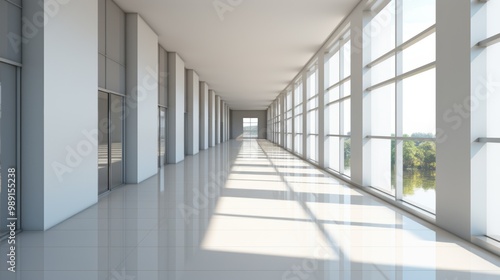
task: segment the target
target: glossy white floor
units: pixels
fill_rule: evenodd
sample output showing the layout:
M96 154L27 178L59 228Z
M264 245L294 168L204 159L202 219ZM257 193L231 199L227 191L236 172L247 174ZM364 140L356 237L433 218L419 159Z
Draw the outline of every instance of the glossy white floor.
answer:
M55 280L59 279L84 280L150 280L169 279L202 280L331 279L461 279L500 279L500 259L383 203L348 186L266 141L231 141L186 159L183 163L165 166L158 175L141 184L122 187L101 198L98 204L46 232L23 232L18 235L18 273L6 272L6 243L1 246L0 279Z

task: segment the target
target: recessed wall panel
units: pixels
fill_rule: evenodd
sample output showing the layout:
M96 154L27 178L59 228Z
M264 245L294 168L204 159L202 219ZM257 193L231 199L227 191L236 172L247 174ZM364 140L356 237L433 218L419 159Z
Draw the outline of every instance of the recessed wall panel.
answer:
M106 54L109 58L122 65L125 66L125 15L123 11L111 0L107 0L106 7Z
M16 62L21 63L22 38L21 37L21 8L6 1L2 0L0 3L0 38L3 38L0 41L0 57L11 60Z

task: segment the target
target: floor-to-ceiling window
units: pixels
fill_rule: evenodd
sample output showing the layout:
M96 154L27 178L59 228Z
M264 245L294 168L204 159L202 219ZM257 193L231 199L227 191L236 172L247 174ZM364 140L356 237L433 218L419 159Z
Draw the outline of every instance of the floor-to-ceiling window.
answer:
M279 144L280 142L280 132L279 113L279 99L274 102L274 111L273 109L274 115L274 143Z
M293 91L289 90L286 92L285 105L286 109L285 116L285 145L286 149L290 150L292 149L293 139L293 125L292 127L293 121L293 97L292 92Z
M318 119L318 80L318 68L316 64L308 70L307 75L307 141L307 155L308 159L314 162L318 162L318 141L319 135L318 128L319 130Z
M500 127L499 123L500 115L500 42L500 1L496 0L493 0L482 3L481 9L485 9L486 16L485 20L486 30L480 30L484 36L478 46L485 49L480 50L486 55L484 62L486 70L480 79L480 83L472 94L473 95L471 100L476 101L482 100L486 95L486 115L487 123L486 130L487 134L485 138L480 138L480 142L484 143L486 151L486 192L487 196L486 206L487 223L486 234L500 242L500 174L499 170L500 164Z
M278 137L277 141L278 145L283 146L283 129L282 125L283 117L282 111L283 112L282 100L282 96L281 94L278 98L277 107L277 137Z
M20 225L20 220L19 210L21 206L19 198L20 182L20 171L18 168L18 155L19 151L18 142L18 113L18 99L20 95L21 51L21 42L16 43L6 38L21 38L21 22L22 10L21 1L10 1L0 0L0 37L3 38L0 42L0 221L0 237L9 233L10 229L6 226L11 222L15 222L18 230Z
M365 77L369 85L366 91L370 106L370 130L371 186L395 196L399 200L403 200L431 212L435 212L435 192L436 146L435 142L436 126L436 107L435 52L436 48L435 29L435 0L393 0L391 1L379 1L372 6L371 19L366 27L369 43L365 51L369 61L366 67L368 73Z
M272 103L270 108L271 116L271 126L272 140L270 140L274 143L276 143L277 138L276 135L276 101Z
M294 107L295 105L294 114L294 126L295 124L294 133L294 150L296 154L301 155L303 154L303 92L302 87L303 87L300 77L298 82L295 84L294 97Z
M325 120L328 120L326 128L326 143L327 157L326 162L328 168L343 175L350 176L351 132L351 92L350 87L351 83L350 79L351 71L350 72L351 58L349 33L345 33L330 47L325 55Z
M258 128L259 130L258 123L258 118L243 118L243 137L246 138L251 138L255 139L258 138Z

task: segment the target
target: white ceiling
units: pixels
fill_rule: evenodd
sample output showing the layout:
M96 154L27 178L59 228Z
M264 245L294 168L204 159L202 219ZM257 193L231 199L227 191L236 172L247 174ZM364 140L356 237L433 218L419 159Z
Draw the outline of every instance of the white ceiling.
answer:
M213 90L235 110L252 110L265 109L298 73L340 22L341 22L360 0L140 0L114 0L125 12L138 12L159 35L160 44L168 51L177 52L186 63L186 68L193 69L198 73L201 81L206 81ZM219 5L219 12L214 6Z

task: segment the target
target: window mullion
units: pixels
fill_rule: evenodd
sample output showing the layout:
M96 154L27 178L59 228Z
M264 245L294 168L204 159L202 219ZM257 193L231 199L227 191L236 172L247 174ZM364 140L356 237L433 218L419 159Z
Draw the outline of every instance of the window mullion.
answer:
M403 30L402 26L403 18L403 0L395 0L395 26L396 42L395 55L396 53L395 62L395 78L402 74L403 68L402 51L399 47L403 42ZM396 154L395 152L396 160L395 168L396 176L396 200L403 200L403 149L404 141L399 139L395 139L396 143ZM396 137L403 137L403 127L403 98L402 87L403 81L400 79L396 79L395 84L395 97L396 115L395 117L396 125L395 129Z
M338 67L339 71L339 80L344 79L344 71L343 67L344 63L344 40L342 39L339 44L340 45L339 52L339 63ZM344 160L343 145L344 139L340 137L339 140L339 171L342 175L344 172ZM340 134L345 134L344 131L343 119L344 111L344 102L339 102L339 114L340 115L336 116L339 123L339 130ZM344 86L339 84L339 98L344 98Z

